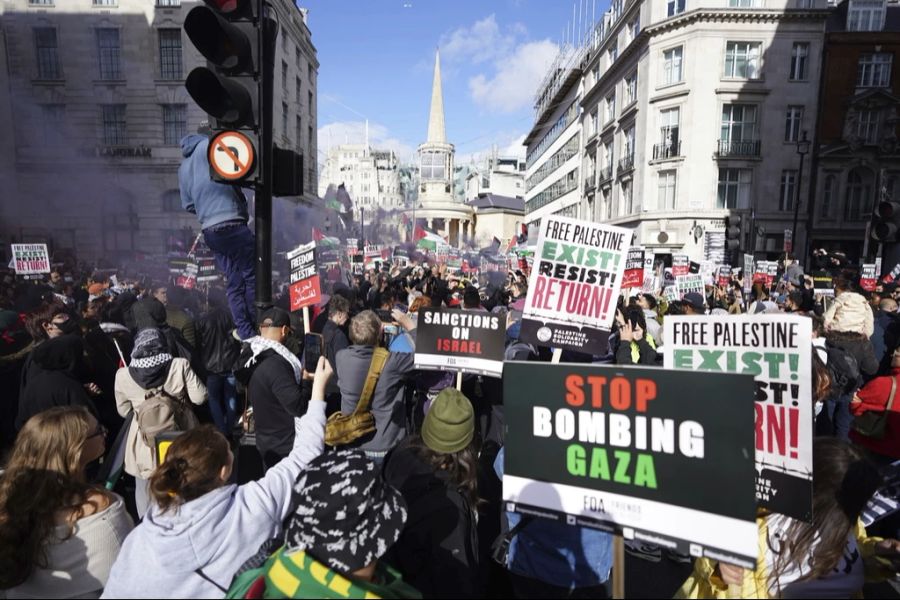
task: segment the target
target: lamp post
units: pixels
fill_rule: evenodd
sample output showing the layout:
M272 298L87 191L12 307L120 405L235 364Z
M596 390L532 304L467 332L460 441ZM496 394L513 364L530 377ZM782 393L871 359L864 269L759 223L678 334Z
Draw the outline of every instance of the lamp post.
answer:
M800 157L800 161L795 202L792 232L793 237L791 247L791 254L796 255L795 250L797 238L797 229L800 201L800 193L802 182L805 155L809 153L811 143L807 140L807 131L803 130L801 139L797 141L797 153ZM806 238L805 242L808 247L809 240L810 232L808 226L805 234Z

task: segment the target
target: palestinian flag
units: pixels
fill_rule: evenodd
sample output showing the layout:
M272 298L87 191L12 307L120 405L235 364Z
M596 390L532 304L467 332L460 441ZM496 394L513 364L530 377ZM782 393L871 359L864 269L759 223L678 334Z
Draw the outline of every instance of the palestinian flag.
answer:
M436 251L439 246L446 245L445 240L440 236L421 227L416 227L415 232L416 246L427 250Z
M312 229L312 236L317 245L323 247L335 247L340 246L340 241L338 238L325 236L318 228L314 227Z

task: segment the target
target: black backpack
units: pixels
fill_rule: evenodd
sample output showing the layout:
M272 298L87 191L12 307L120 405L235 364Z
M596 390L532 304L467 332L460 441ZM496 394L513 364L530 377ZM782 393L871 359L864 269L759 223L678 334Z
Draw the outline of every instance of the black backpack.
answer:
M829 343L826 347L827 359L827 367L834 381L834 389L842 394L852 394L858 387L860 383L861 375L858 363L855 357L844 349L834 346Z

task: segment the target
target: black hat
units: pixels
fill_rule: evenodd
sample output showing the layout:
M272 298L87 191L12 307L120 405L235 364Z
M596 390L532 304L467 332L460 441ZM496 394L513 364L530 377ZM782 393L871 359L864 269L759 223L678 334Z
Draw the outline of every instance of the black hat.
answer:
M274 327L291 327L290 313L280 308L274 307L263 312L259 319L259 325L267 324Z
M400 536L407 518L407 509L401 494L382 479L379 468L360 450L342 450L316 457L301 474L294 488L293 505L297 507L289 517L286 529L286 546L289 551L303 550L341 574L349 574L371 564L384 555Z
M705 304L704 299L702 295L696 292L690 292L685 294L683 298L683 302L691 306L694 310L702 312L705 308Z

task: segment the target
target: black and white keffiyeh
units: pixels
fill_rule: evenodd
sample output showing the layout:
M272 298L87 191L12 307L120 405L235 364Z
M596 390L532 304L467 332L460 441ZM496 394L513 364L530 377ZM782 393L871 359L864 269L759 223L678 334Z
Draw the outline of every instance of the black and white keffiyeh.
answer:
M139 331L135 338L135 344L128 367L130 375L139 386L145 390L163 385L167 377L170 365L173 359L168 350L167 344L163 335L158 329L147 328Z
M249 368L255 363L259 355L266 350L273 350L288 362L293 370L296 383L299 385L302 379L302 367L298 358L286 347L282 344L272 340L260 336L256 336L247 340L253 353L252 357L248 360L245 366Z
M294 505L298 507L289 519L286 531L286 545L289 551L304 550L339 573L348 574L371 564L384 555L400 536L407 518L407 509L401 494L381 478L379 468L360 450L342 450L317 457L300 476L294 487Z

